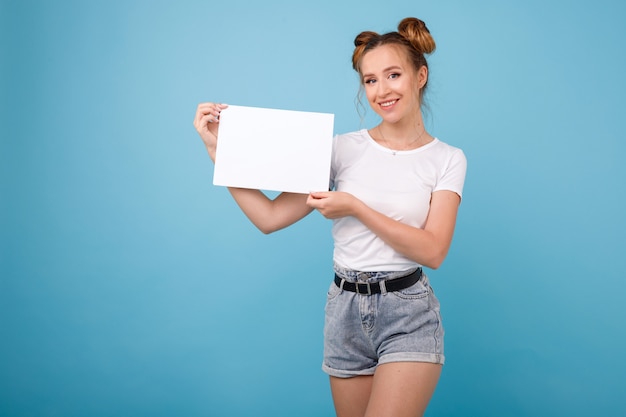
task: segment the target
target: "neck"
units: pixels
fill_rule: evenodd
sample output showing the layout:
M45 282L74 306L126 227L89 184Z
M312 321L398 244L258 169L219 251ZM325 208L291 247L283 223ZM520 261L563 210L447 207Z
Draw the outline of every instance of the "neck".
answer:
M395 124L383 122L376 127L377 134L376 140L384 146L394 150L407 150L414 149L428 143L430 139L420 118L413 123L403 126L399 124Z

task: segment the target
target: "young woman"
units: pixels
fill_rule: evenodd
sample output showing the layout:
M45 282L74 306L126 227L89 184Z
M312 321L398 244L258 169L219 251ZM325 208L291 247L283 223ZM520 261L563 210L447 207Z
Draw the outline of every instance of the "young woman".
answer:
M436 268L443 262L451 243L466 173L466 160L462 151L434 138L425 129L421 109L429 73L425 55L434 51L435 43L423 21L415 18L405 18L396 31L380 35L369 31L360 33L354 41L353 66L360 76L361 84L370 106L383 120L374 128L335 136L331 169L331 191L312 192L308 195L283 193L272 200L259 190L230 188L231 194L248 218L265 234L291 225L315 209L333 222L335 278L329 290L326 311L323 370L329 374L336 414L340 417L422 416L437 384L444 360L442 327L438 301L421 266ZM211 158L215 159L220 111L227 106L213 103L202 103L198 107L194 122Z

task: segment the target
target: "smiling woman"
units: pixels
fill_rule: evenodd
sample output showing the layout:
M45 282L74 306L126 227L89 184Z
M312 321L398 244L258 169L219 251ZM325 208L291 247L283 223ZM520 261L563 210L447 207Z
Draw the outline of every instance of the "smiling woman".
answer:
M437 201L415 208L432 192L423 181L410 202L402 201L405 177L432 171L425 156L419 172L408 171L402 160L432 152L430 144L394 155L376 127L382 119L369 107L359 73L352 69L353 40L362 30L395 31L402 18L419 12L438 47L428 59L428 80L422 110L427 133L464 150L470 165L451 249L438 271L425 270L440 300L445 332L445 364L426 417L626 416L623 396L626 361L625 303L626 147L624 132L626 1L525 1L300 1L43 1L0 1L0 393L0 415L51 417L135 415L318 417L335 415L326 374L321 372L323 307L330 286L330 309L344 304L347 288L338 296L332 269L331 222L316 212L286 230L267 236L253 229L224 188L211 186L213 167L189 119L198 103L209 99L244 105L335 113L336 134L370 128L335 138L335 199L349 192L370 208L401 222L426 216L432 230ZM336 256L351 268L388 269L392 264L389 248L348 261L381 239L349 232L363 222L346 218ZM383 296L357 295L372 309L374 297L386 302L422 297L420 285ZM407 386L387 398L390 414L394 405L415 400ZM345 378L346 385L364 381L364 391L378 392L367 377ZM370 331L359 323L344 331L355 336ZM388 141L394 138L388 118L380 127ZM376 366L374 380L385 383L385 365ZM359 394L351 402L355 412L368 406ZM361 84L364 113L353 102ZM422 132L407 130L407 144ZM348 170L353 161L364 166L361 172ZM347 342L343 349L353 352L357 345Z
M402 48L402 55L401 60L406 60L408 65L413 68L426 72L425 77L421 85L416 84L413 86L418 87L420 103L422 103L428 80L427 76L428 68L428 63L424 54L430 54L435 51L436 44L424 22L418 19L412 18L406 18L399 23L398 32L392 32L382 35L368 31L362 32L355 40L355 48L352 59L354 69L361 74L363 85L372 83L371 74L361 68L363 56L370 51L378 46L385 45L395 45ZM398 70L402 67L396 67Z
M356 37L352 67L358 72L370 106L383 120L372 129L335 136L331 169L331 191L313 192L308 195L284 193L272 200L259 190L230 188L230 192L249 219L266 234L295 223L315 209L333 222L334 254L334 280L327 295L323 370L329 375L336 412L339 417L355 417L392 415L397 417L423 415L437 384L444 360L443 333L438 301L421 266L438 268L446 256L451 243L466 173L466 160L462 151L436 139L426 132L421 112L423 93L428 81L428 67L424 54L434 51L435 44L424 22L415 18L406 18L399 24L398 31L382 35L372 32L363 32ZM215 160L221 111L225 109L224 104L202 103L197 108L194 124L206 147L211 159Z

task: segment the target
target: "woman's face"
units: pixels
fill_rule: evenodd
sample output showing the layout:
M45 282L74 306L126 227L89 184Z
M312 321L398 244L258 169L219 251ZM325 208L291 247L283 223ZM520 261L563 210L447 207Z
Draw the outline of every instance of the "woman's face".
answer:
M386 121L392 123L398 122L408 117L415 117L420 107L419 92L427 80L427 69L423 66L418 72L414 69L402 47L393 45L382 45L366 53L362 59L361 66L362 80L367 99L372 109Z

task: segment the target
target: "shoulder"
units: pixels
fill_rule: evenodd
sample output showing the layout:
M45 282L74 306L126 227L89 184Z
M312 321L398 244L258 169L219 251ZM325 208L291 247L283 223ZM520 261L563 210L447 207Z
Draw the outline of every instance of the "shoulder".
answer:
M335 142L339 142L362 143L368 140L369 135L366 129L362 129L356 131L345 133L335 135Z
M335 154L352 154L359 149L365 149L370 141L368 133L366 129L335 135L333 142L333 149Z
M464 153L463 152L462 149L451 145L437 138L435 138L433 145L433 150L434 150L439 153L446 154L456 154L460 155Z
M430 150L436 157L446 161L453 161L462 163L466 163L466 157L462 149L451 145L436 138L435 140L430 149Z

